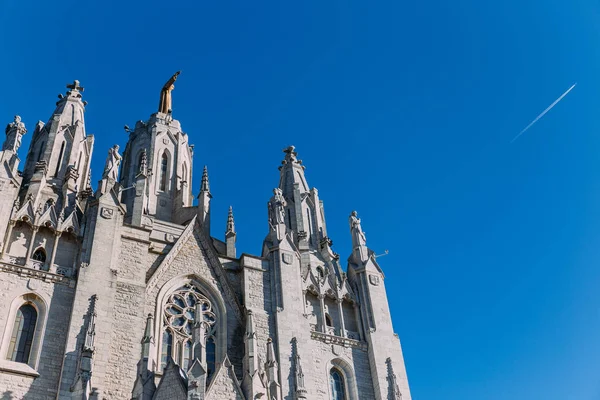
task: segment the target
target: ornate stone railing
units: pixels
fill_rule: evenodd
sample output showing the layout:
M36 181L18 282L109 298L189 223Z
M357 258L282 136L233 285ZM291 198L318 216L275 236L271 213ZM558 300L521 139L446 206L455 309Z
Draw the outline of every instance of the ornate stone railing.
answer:
M334 344L339 345L345 347L351 347L366 350L367 346L366 342L334 335L332 335L315 331L311 331L311 337L312 339L321 341L328 344Z
M75 280L63 275L42 270L26 266L9 263L3 260L0 264L0 271L3 272L13 273L20 276L37 279L47 282L58 283L67 285L73 287L75 286Z

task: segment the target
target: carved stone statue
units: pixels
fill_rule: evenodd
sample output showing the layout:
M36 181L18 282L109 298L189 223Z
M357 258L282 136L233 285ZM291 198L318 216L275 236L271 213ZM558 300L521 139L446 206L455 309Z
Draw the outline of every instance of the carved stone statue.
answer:
M269 203L269 215L271 224L274 226L285 223L285 207L287 204L280 188L275 188L273 191L273 196Z
M362 229L361 224L361 220L357 216L357 212L353 210L349 218L350 230L351 230L353 247L362 246L366 246L366 238L365 234Z
M20 116L16 115L12 123L8 124L5 130L6 136L6 141L4 142L2 150L10 150L16 152L19 148L21 144L21 138L27 131L24 124L21 120Z
M122 157L118 154L119 146L115 144L111 149L109 149L107 158L102 178L104 179L106 178L111 179L116 181L118 176L118 168L120 164Z
M160 98L159 107L158 111L162 113L167 114L172 110L172 98L171 93L174 88L174 83L181 71L177 71L165 84L162 89Z

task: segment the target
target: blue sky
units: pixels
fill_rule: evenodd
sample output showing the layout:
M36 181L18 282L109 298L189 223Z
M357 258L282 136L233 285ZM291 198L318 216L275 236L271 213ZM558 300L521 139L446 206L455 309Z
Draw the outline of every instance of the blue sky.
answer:
M600 399L600 146L600 3L589 0L472 1L305 1L301 2L155 1L104 2L3 0L0 5L0 76L2 80L0 123L9 123L18 112L32 132L36 120L46 121L66 83L78 78L85 87L87 133L95 134L94 181L99 177L107 149L114 143L126 145L124 128L156 111L161 85L177 70L183 70L173 94L173 112L195 145L194 190L198 190L202 165L208 164L214 200L212 235L224 235L227 207L233 205L238 232L238 251L258 254L267 229L266 203L277 182L283 147L294 144L305 164L309 185L319 188L335 250L346 258L351 248L347 219L351 210L358 209L371 249L391 252L382 259L395 327L402 340L413 398L421 400L465 400ZM512 145L510 140L575 81L578 87ZM28 134L20 151L24 158L29 142Z

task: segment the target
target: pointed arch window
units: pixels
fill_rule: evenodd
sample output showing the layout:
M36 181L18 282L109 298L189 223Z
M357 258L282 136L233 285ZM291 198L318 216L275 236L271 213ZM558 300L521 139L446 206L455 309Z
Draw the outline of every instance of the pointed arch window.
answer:
M165 191L167 186L167 179L168 161L168 157L166 152L164 152L161 159L161 167L160 171L161 175L160 176L160 183L159 187L160 191Z
M12 361L23 363L28 363L30 358L30 354L33 342L35 330L38 314L35 308L30 304L25 304L18 309L16 315L12 333L7 354L7 358Z
M47 261L46 260L46 253L44 249L40 247L41 248L36 249L32 256L32 259L36 261L43 262Z
M200 305L202 312L201 319L207 324L205 350L208 373L207 377L209 382L216 367L217 316L214 312L212 303L193 283L187 283L177 289L169 295L163 310L163 340L161 354L161 360L163 368L166 364L167 357L166 355L167 349L178 347L181 351L173 353L174 361L187 370L192 363L193 327L196 320L196 305ZM164 339L166 331L170 334L168 344Z
M330 380L331 398L333 400L345 400L347 399L345 391L345 385L344 378L340 371L333 367L330 371L329 382Z

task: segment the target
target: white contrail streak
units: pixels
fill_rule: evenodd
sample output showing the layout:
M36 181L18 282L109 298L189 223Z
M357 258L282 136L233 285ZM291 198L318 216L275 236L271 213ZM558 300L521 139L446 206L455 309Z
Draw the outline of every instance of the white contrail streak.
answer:
M559 102L575 87L577 83L575 83L559 97L549 106L541 113L528 125L514 138L512 139L510 143L512 143L517 139L533 125L540 119L548 112Z

